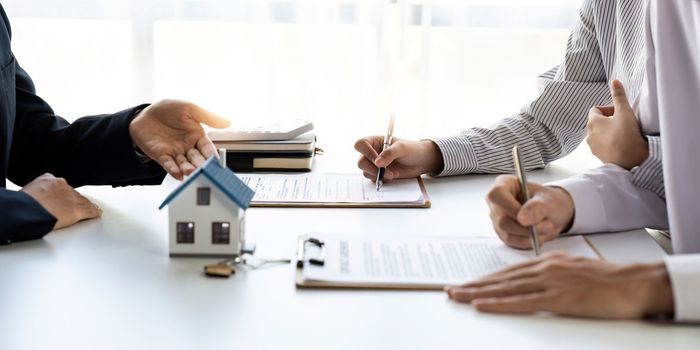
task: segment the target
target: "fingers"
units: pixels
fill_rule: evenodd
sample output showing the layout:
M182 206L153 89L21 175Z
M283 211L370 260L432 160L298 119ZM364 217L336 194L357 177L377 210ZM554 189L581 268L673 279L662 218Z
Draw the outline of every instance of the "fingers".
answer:
M178 180L183 180L183 174L178 165L175 161L171 156L161 156L158 160L159 164L172 176Z
M182 154L178 154L175 159L180 169L180 172L185 175L189 175L190 174L195 170L195 166L191 164L187 158Z
M358 160L358 167L362 170L365 177L374 181L376 181L378 170L377 166L375 165L363 156ZM384 180L392 180L398 177L400 175L397 171L387 168L386 167L384 175Z
M199 167L203 165L206 161L207 158L206 158L202 155L198 149L192 149L188 150L187 154L187 158L190 163L191 164L195 167Z
M515 218L517 213L520 209L521 205L517 199L517 195L519 186L517 180L514 176L504 175L498 177L487 195L487 202L492 209L497 209L501 210L506 214L514 218Z
M472 305L479 311L483 312L504 313L514 313L525 314L534 313L540 311L546 311L546 305L553 298L545 291L515 295L503 297L476 299L472 301Z
M222 117L199 106L193 103L188 103L189 111L190 116L196 121L207 125L214 128L220 128L218 129L229 127L231 123L228 119Z
M218 150L214 144L207 136L200 138L197 142L196 146L199 151L204 158L208 159L213 156L218 156Z
M368 159L364 156L361 156L357 164L358 168L362 170L364 174L368 174L370 178L376 178L378 170L378 168Z
M98 206L85 197L76 192L78 199L78 203L76 207L77 210L76 215L76 222L96 218L101 217L102 213L102 209Z
M355 150L359 152L371 162L374 163L374 162L378 155L378 152L381 152L382 148L383 137L379 136L371 136L369 137L363 138L357 141L354 146Z
M594 117L609 117L613 116L615 111L614 106L594 106L596 107L592 107L589 111L589 118Z
M622 83L618 80L613 80L610 84L610 90L615 110L619 111L622 110L632 110L624 87Z
M377 167L388 167L394 161L399 158L405 157L409 151L409 149L403 141L397 141L381 152L374 162Z
M535 195L522 206L517 215L517 222L523 226L530 226L542 224L544 226L546 226L543 221L552 210L551 205L552 201L542 196Z
M469 303L476 299L489 298L497 298L542 291L545 289L538 279L530 277L513 281L507 281L500 283L487 285L480 287L459 287L451 288L447 291L450 298L459 302Z

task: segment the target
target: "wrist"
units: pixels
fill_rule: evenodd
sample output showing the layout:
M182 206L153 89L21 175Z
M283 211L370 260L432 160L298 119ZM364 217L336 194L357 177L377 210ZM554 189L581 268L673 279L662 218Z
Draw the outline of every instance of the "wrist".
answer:
M549 186L555 190L557 200L560 204L560 207L562 211L562 217L563 228L560 233L565 233L569 231L573 225L575 214L575 206L573 198L569 192L565 189L561 187L555 186Z
M668 272L664 263L654 263L656 264L643 265L643 286L642 290L644 291L643 308L644 315L648 316L667 315L672 315L674 308L673 293Z
M434 174L438 174L442 172L444 168L444 162L442 153L440 149L434 141L430 140L421 140L420 143L422 147L423 151L426 169L422 173Z

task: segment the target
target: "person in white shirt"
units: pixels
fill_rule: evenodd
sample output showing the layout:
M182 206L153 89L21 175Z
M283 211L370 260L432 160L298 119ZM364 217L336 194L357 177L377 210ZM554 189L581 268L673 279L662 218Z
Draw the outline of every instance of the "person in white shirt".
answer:
M678 321L700 321L700 211L700 189L696 179L700 173L700 114L700 0L651 0L647 14L646 41L646 72L639 102L634 109L629 103L622 84L616 80L611 85L614 107L592 108L589 117L589 128L618 136L623 139L634 138L634 134L622 134L638 118L642 130L657 128L661 134L666 203L647 189L633 185L631 172L616 164L608 164L577 177L545 186L533 185L533 198L521 207L516 200L517 180L508 176L500 177L488 195L494 225L500 237L508 244L525 248L526 226L534 225L542 231L541 240L555 239L561 232L588 232L620 230L670 224L674 254L655 264L618 265L602 261L573 257L563 254L552 254L515 266L473 282L447 289L449 296L456 301L469 302L481 311L529 313L543 311L567 315L606 318L640 318L656 315L673 315ZM592 147L601 146L598 141L608 139L592 132Z

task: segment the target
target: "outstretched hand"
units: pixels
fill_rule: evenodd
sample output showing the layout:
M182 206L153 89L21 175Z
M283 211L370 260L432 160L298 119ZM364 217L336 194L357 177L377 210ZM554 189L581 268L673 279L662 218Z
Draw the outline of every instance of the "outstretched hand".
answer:
M209 157L218 155L214 145L207 135L201 124L205 124L215 128L224 128L230 126L230 121L204 109L193 103L175 100L163 100L146 108L130 123L129 130L132 141L139 148L149 157L154 160L171 175L179 180L193 172L196 168L204 163Z

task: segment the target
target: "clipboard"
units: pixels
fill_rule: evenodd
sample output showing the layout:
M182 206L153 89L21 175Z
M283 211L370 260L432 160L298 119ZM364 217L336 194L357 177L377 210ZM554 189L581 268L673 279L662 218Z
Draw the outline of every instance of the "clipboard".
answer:
M396 201L388 202L340 202L304 202L302 201L276 202L256 201L254 198L251 202L251 207L270 208L426 208L430 208L432 204L427 191L422 177L416 177L422 195L418 200L401 202Z
M326 242L323 240L311 235L305 235L298 238L298 247L296 259L295 284L297 288L333 288L362 289L411 290L443 290L445 284L435 284L431 285L419 284L403 284L381 283L349 283L351 282L340 283L332 281L314 280L307 280L304 276L303 269L308 266L317 266L321 267L325 266L326 260ZM316 252L311 252L309 248L316 248Z
M299 236L296 260L295 283L297 288L387 289L396 290L441 290L447 285L460 284L535 258L534 252L508 248L497 236L414 236L358 234L314 234ZM547 251L564 251L574 255L601 260L600 254L585 237L577 235L559 238L542 247Z

